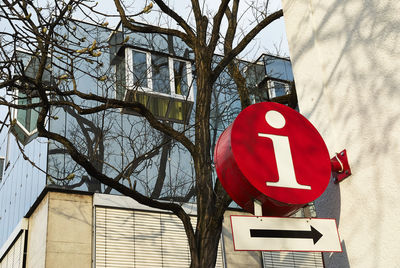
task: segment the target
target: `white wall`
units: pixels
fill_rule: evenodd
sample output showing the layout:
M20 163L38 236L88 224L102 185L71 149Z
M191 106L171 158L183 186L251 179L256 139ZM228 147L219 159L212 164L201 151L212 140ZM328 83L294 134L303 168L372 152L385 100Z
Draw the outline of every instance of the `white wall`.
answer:
M346 147L353 175L338 185L331 184L326 192L316 201L318 217L337 217L344 253L325 254L326 267L400 267L400 226L397 218L400 212L400 182L398 172L400 165L400 92L398 88L400 84L400 18L399 14L400 2L387 0L352 1L336 0L282 0L287 34L299 100L300 111L316 126L325 140L331 155Z

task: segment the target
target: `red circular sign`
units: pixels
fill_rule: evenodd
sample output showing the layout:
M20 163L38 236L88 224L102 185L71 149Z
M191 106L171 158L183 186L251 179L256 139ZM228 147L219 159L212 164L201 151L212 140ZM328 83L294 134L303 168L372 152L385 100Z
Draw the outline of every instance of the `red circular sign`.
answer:
M265 215L288 215L302 206L318 198L324 191L328 185L331 173L330 157L324 141L318 132L307 119L293 109L277 103L265 102L252 105L248 107L240 113L231 126L226 129L218 141L215 152L216 168L219 179L226 190L233 200L247 210L253 212L253 202L255 198L263 203L263 211Z

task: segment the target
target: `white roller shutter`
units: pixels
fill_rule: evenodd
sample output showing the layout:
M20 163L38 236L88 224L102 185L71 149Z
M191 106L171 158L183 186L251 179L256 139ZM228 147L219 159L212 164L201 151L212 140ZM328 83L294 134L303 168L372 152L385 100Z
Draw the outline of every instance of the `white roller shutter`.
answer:
M24 247L25 237L25 230L23 230L19 235L17 239L14 243L9 249L4 256L0 256L0 268L22 268L23 266Z
M95 255L96 267L133 267L133 257L132 250L134 247L134 224L133 211L112 209L107 209L96 207L96 217L95 234L96 248Z
M263 258L263 267L266 268L292 268L290 267L297 268L324 268L322 258L322 254L319 252L283 252L275 251L273 252L262 252Z
M186 236L183 225L179 219L175 215L150 211L138 211L112 208L96 207L95 208L95 267L179 267L186 268L190 266L190 254ZM222 267L221 247L219 249L216 267ZM196 221L196 217L192 217L192 223L195 227Z
M134 267L163 267L162 252L163 252L162 241L162 234L160 222L160 213L153 213L137 211L134 211L134 220L135 224L134 235Z
M169 214L161 214L162 242L162 246L163 250L162 254L163 258L163 267L190 267L190 254L189 250L185 231L183 225L180 221L175 215ZM181 254L177 254L177 252L181 252Z
M220 238L220 242L218 246L218 250L216 263L215 267L218 268L222 268L224 267L223 262L223 254L221 244L221 240Z

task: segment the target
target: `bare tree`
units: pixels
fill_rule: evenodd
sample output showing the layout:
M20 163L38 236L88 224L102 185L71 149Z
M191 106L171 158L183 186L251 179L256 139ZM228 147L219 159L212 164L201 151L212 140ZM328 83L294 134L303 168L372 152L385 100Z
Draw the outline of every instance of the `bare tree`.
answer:
M136 12L125 2L114 0L117 15L126 31L164 39L168 45L176 38L183 41L185 50L180 55L191 55L195 68L196 99L190 123L176 124L161 119L135 95L129 100L118 97L118 88L116 76L104 54L112 49L105 21L107 15L97 11L93 1L72 0L60 2L13 1L3 0L0 6L0 18L7 23L7 29L0 33L0 88L7 89L7 96L0 96L0 104L20 111L31 112L37 116L37 135L48 139L52 144L49 148L49 156L59 169L50 171L48 175L50 183L73 187L86 186L88 190L108 192L115 190L147 206L171 211L181 219L187 236L191 255L191 267L215 267L219 238L221 233L223 216L231 201L214 175L212 153L218 135L226 126L226 122L220 118L233 116L236 112L228 111L239 95L241 105L236 110L250 105L249 93L240 65L236 58L263 29L283 15L282 10L271 12L267 10L268 0L261 9L254 10L255 19L246 32L238 27L240 15L239 0L223 0L214 14L204 11L198 0L191 0L191 21L178 14L162 0L154 0L160 14L176 24L176 28L140 24L135 21L136 17L147 13L153 8L152 2ZM189 217L178 203L157 201L156 199L169 199L184 202L192 198L197 202L197 226L193 228ZM166 179L166 173L172 170L168 165L173 152L186 152L173 157L178 159L174 173L168 176L170 183ZM75 12L87 14L93 25L77 22L71 19ZM127 110L136 115L122 119L121 110ZM124 38L113 45L122 47L130 41ZM188 162L192 162L192 171L183 169ZM223 82L226 76L231 77L230 86ZM222 56L215 56L220 46L224 52ZM10 127L15 128L16 121L10 120ZM226 28L221 27L225 18L228 22ZM179 54L169 47L169 54ZM30 55L28 61L20 55ZM25 50L22 54L15 53L19 49ZM99 20L88 14L95 14ZM23 96L28 101L22 102Z

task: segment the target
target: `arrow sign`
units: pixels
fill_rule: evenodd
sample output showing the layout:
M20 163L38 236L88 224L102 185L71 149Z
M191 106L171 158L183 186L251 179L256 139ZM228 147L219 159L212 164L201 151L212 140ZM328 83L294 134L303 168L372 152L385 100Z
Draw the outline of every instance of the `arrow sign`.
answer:
M234 246L235 250L248 250L267 251L271 250L294 251L329 251L340 252L342 251L335 219L301 218L266 217L248 216L237 216L231 215L231 223Z
M296 238L309 239L313 239L315 245L322 236L322 234L316 230L316 229L311 226L310 225L311 230L309 231L287 230L277 230L255 229L250 229L250 237L279 238Z

